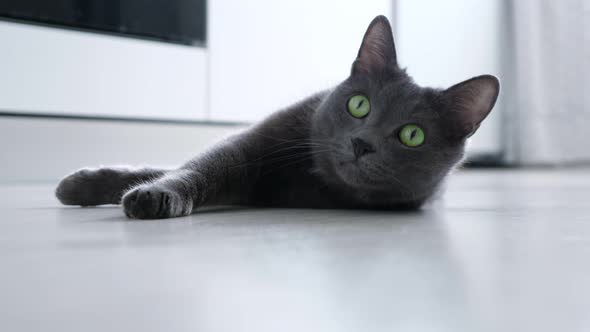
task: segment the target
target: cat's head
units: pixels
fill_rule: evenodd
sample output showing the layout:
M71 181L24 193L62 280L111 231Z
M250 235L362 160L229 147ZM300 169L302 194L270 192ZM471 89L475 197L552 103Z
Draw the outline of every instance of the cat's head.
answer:
M394 201L420 204L430 196L449 171L462 159L466 139L475 133L481 123L492 110L499 92L499 82L494 76L486 75L469 79L445 90L420 87L398 65L392 32L388 20L381 15L372 21L366 32L349 77L328 94L314 116L312 134L314 139L326 141L336 147L327 152L316 154L316 167L329 180L358 190L360 196L382 193L392 196L387 198Z

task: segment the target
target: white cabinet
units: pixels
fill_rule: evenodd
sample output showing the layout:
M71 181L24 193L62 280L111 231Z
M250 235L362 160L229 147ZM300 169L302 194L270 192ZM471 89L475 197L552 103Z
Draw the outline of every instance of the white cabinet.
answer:
M414 0L397 0L395 25L398 54L400 64L408 69L408 73L420 84L435 87L447 87L474 76L485 74L497 75L503 82L503 56L502 51L508 45L505 37L506 31L502 24L506 22L503 16L504 10L504 2L495 0L456 0L436 1ZM496 154L501 151L501 133L502 91L499 100L494 110L486 120L471 141L469 153Z
M210 53L210 102L211 120L234 120L255 121L319 90L331 87L347 77L351 65L355 58L364 33L369 23L376 15L392 13L392 0L304 0L292 1L258 0L247 1L235 0L217 0L209 2L208 48Z
M143 40L0 21L0 41L2 45L0 55L0 112L112 117L190 120L204 120L207 113L207 61L205 49Z
M332 86L347 76L367 25L375 15L392 13L391 0L310 0L288 1L260 0L217 0L208 2L208 35L206 48L193 47L85 32L0 21L0 38L3 50L0 54L0 112L53 114L64 115L188 120L255 121L312 93Z

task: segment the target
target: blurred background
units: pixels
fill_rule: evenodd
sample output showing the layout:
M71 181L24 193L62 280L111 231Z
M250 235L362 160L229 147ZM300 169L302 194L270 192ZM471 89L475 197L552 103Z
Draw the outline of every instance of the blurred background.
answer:
M115 1L83 0L1 0L0 5L0 161L0 182L54 181L75 168L105 164L149 164L172 166L182 163L216 140L316 91L333 86L347 77L366 28L373 17L384 13L392 22L400 64L422 85L445 88L476 75L493 74L501 78L502 88L500 102L470 143L468 157L473 164L496 166L557 166L590 163L589 137L590 117L589 79L590 75L590 6L588 0L457 0L437 1L415 0L304 0L293 1L239 0L137 0Z

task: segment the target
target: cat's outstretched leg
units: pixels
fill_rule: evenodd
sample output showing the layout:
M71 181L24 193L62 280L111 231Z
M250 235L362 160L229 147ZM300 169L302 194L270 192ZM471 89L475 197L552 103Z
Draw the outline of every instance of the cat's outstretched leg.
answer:
M216 205L228 205L244 203L250 195L248 194L257 179L259 164L251 161L258 159L259 153L257 149L247 148L249 144L252 134L246 134L230 138L209 151L195 158L176 170L171 171L155 181L139 185L124 194L122 201L123 208L126 215L131 218L144 219L155 219L176 217L188 215L197 207Z
M163 176L168 171L163 169L147 168L111 167L103 167L101 168L85 168L77 171L69 175L62 179L55 191L57 197L62 204L69 205L92 206L107 204L119 204L124 193L131 188L139 184L153 181Z
M286 172L285 166L293 165L298 157L306 159L310 142L306 132L300 129L309 127L309 121L316 107L322 100L322 95L318 94L286 111L277 113L249 130L228 138L204 153L191 160L176 170L172 170L154 181L136 186L124 194L122 203L125 214L130 218L145 219L168 218L188 215L198 207L221 205L251 205L256 198L255 189L262 176L270 178L274 175L262 172L266 169L281 169ZM294 156L292 151L297 151ZM276 183L282 183L280 179Z

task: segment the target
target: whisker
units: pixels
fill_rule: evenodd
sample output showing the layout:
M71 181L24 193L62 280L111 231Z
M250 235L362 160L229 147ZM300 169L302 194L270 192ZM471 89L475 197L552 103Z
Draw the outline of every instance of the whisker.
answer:
M237 165L231 166L230 168L242 167L245 166L252 165L269 157L275 154L286 151L296 149L322 148L330 149L338 146L334 143L329 141L313 139L295 139L291 140L287 140L270 147L278 147L282 145L291 143L292 145L274 150L270 151L259 157L255 159L245 163ZM261 134L257 133L262 136Z
M293 161L286 164L281 165L278 167L274 168L263 174L264 175L266 175L271 173L279 169L285 168L285 167L296 164L301 162L306 161L314 157L318 154L326 152L331 150L324 150L313 153L311 153L306 157L304 157L298 160Z

